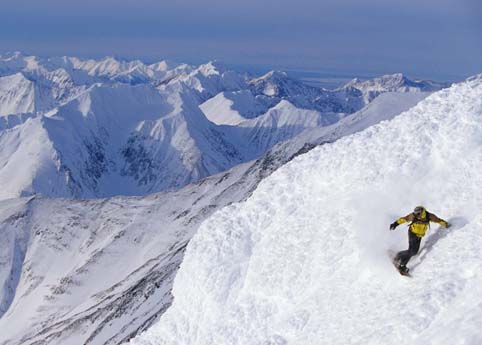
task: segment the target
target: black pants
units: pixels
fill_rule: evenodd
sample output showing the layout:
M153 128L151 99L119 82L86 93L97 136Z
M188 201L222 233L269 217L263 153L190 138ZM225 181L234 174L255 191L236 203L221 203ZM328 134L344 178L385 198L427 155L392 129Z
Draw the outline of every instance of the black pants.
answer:
M421 240L422 239L408 229L409 249L404 251L399 252L396 256L396 259L400 261L400 265L406 265L412 256L416 255L418 253L420 246Z

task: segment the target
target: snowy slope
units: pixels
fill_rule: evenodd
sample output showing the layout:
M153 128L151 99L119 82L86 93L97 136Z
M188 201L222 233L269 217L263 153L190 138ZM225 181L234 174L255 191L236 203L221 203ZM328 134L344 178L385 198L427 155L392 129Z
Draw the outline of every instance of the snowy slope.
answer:
M221 92L200 105L200 108L209 120L214 123L221 125L237 125L247 119L253 118L265 113L268 109L276 104L280 100L260 95L256 96L253 95L250 90L239 90L241 91Z
M417 102L416 98L409 99L410 94L406 94L403 101L400 97L382 97L359 114L355 114L340 121L340 127L330 127L334 133L306 131L289 141L279 144L258 160L237 166L230 170L188 186L176 192L159 194L141 198L117 198L93 201L78 201L37 199L16 199L0 202L0 231L3 237L0 247L0 325L15 324L0 334L0 344L27 344L44 341L50 344L76 344L87 339L93 344L119 344L155 323L172 301L171 290L173 280L183 256L185 244L192 236L202 220L227 204L246 199L262 179L298 155L329 139L344 135L345 131L355 131L379 121L393 117L396 109L405 109ZM383 98L389 106L383 107Z
M381 95L361 110L353 114L349 115L332 125L308 129L305 130L292 139L275 145L269 154L278 153L293 153L302 150L307 151L316 146L328 143L332 143L343 137L360 131L386 120L389 120L403 112L408 110L430 95L430 93L418 92L420 93L407 93L389 92Z
M65 80L57 80L54 74L44 75L35 79L30 80L27 76L22 73L16 73L16 74L0 77L0 116L15 114L41 112L48 111L59 105L63 104L82 92L84 88L74 86Z
M172 301L171 290L174 277L181 262L186 244L204 219L227 204L245 199L262 179L297 154L285 151L239 166L226 172L185 187L175 192L156 194L141 198L118 198L80 201L57 199L25 198L0 201L0 231L3 237L0 248L0 344L77 344L87 342L91 344L120 344L149 327L168 307Z
M253 119L246 120L240 123L238 126L247 130L243 134L243 141L249 143L251 147L259 153L263 153L270 149L276 144L292 138L307 129L312 128L322 127L340 120L337 115L320 114L318 111L298 108L286 100L282 100L275 106L270 109L264 114Z
M9 76L0 77L0 116L11 114L33 112L35 109L34 90L34 85L21 74L17 73Z
M249 200L223 209L205 221L190 243L173 288L174 302L157 325L130 343L137 344L385 344L481 344L480 325L482 321L482 266L481 253L482 199L479 192L482 187L482 78L457 85L432 95L408 111L393 119L300 156L263 181ZM410 263L414 279L399 276L388 261L386 250L406 248L406 233L402 228L395 232L388 232L388 224L421 203L440 216L448 219L454 226L447 230L434 226L423 242L421 254Z
M13 199L0 202L0 230L2 237L0 244L0 338L0 344L82 344L120 344L156 321L171 303L170 291L175 273L182 259L185 245L201 221L214 211L230 202L242 200L258 180L243 181L242 174L245 170L228 175L224 174L172 193L158 194L143 198L118 198L80 201L56 199Z
M58 155L49 137L47 132L43 126L41 118L30 118L20 126L5 130L0 132L0 162L2 162L0 170L0 179L2 187L0 191L0 199L6 199L30 195L36 193L43 193L57 195L68 195L67 185L64 181L68 180L67 172L58 165Z

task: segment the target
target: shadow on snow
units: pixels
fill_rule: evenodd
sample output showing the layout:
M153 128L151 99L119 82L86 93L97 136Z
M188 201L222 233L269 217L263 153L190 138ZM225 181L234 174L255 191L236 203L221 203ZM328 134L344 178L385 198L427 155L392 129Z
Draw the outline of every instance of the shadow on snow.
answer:
M446 229L440 227L430 234L426 239L423 246L420 250L417 256L418 260L411 268L412 272L416 267L420 265L425 258L432 250L437 242L448 236L452 232L465 226L468 222L466 218L462 217L455 217L448 220L450 227Z

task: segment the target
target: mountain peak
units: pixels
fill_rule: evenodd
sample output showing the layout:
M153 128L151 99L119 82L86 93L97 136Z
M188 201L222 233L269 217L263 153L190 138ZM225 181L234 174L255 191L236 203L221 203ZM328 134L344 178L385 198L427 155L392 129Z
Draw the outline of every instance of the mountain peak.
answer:
M389 74L378 77L372 79L364 80L363 81L357 78L353 79L338 90L353 88L357 89L363 92L368 100L371 100L382 92L433 92L449 86L447 83L438 83L430 81L420 80L413 80L409 78L402 73L397 73L393 74Z
M215 74L221 74L227 71L226 67L223 62L216 60L214 60L200 66L197 70L203 74L203 75L207 76Z
M390 83L402 85L403 85L412 81L408 78L402 73L396 73L394 74L390 74L384 75L378 78L382 83Z
M272 70L267 73L259 77L252 79L252 82L255 83L262 81L271 80L280 80L289 79L289 78L286 72L276 70Z
M174 66L175 64L170 61L166 60L161 60L163 61L160 61L150 64L149 67L156 71L165 71L173 68L170 66Z

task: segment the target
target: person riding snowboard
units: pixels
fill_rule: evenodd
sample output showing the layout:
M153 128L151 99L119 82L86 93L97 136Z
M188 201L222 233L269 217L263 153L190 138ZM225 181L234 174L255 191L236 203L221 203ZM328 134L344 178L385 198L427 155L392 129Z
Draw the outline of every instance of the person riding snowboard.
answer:
M400 251L396 256L394 260L398 263L398 268L401 273L408 273L409 270L406 266L411 257L417 254L419 250L422 237L424 236L428 228L431 221L439 224L445 228L449 227L449 223L433 214L428 212L423 206L417 206L412 213L404 217L401 217L390 225L390 230L395 230L398 225L408 222L411 222L408 232L409 246L408 250Z

